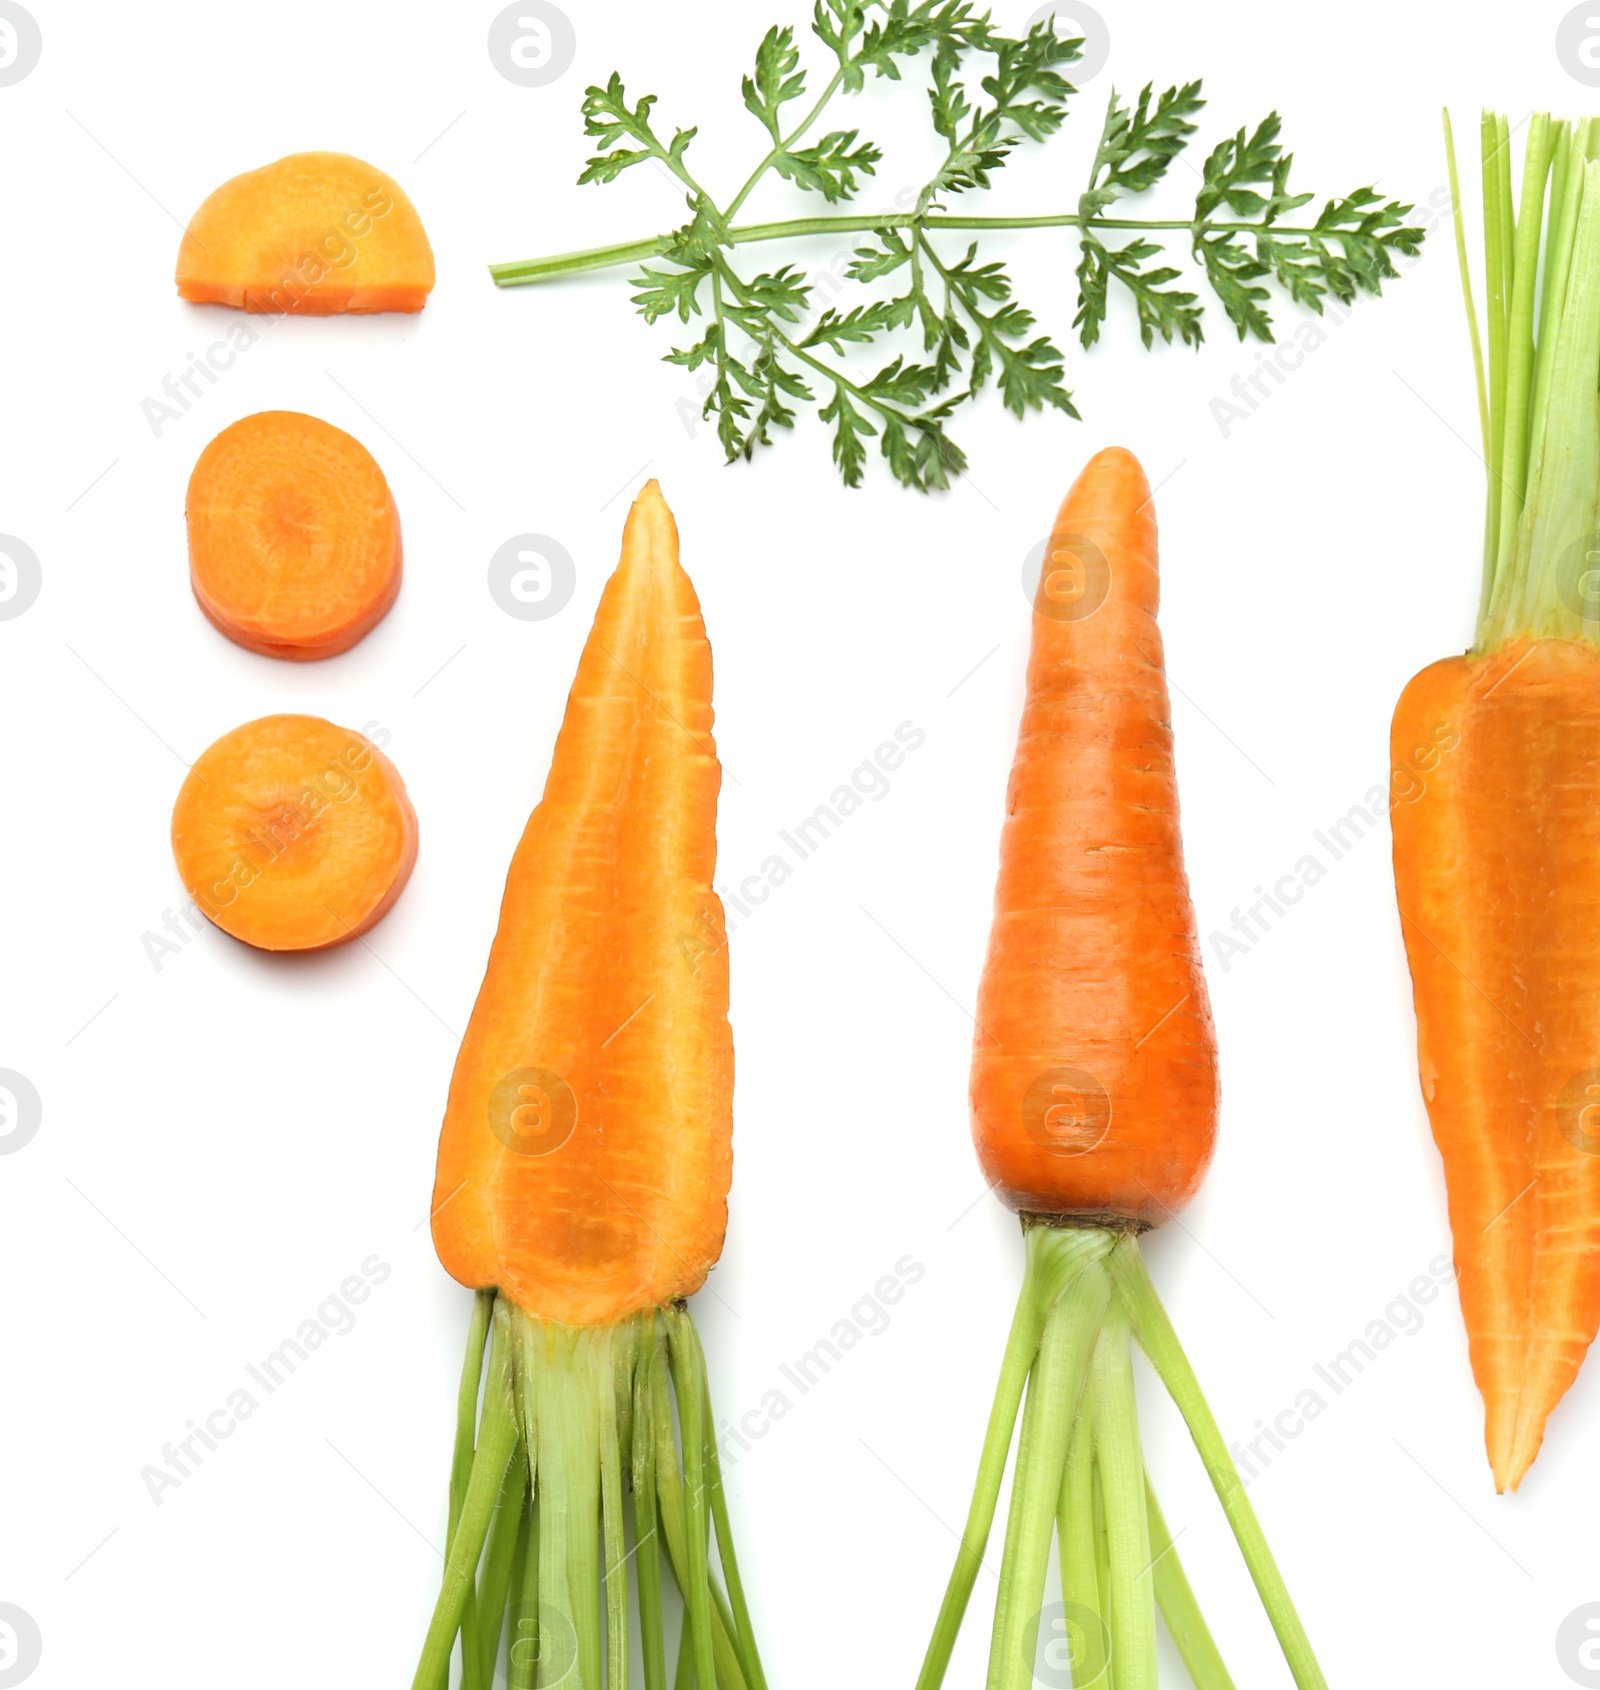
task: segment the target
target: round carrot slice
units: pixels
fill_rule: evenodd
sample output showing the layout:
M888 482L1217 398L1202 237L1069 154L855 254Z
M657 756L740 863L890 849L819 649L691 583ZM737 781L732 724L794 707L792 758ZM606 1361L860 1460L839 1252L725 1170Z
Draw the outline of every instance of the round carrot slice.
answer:
M315 151L294 154L226 181L207 198L190 221L180 246L175 278L180 296L190 301L228 305L254 312L317 315L421 310L436 280L433 254L418 214L397 182L351 154Z
M242 418L214 438L203 451L190 478L186 504L192 584L197 600L212 623L238 644L265 655L311 661L334 655L356 644L390 609L400 589L402 553L398 514L382 470L358 440L316 417L274 410Z
M238 940L269 951L322 949L355 938L375 924L391 907L410 875L417 853L418 829L403 783L391 762L363 735L314 716L282 713L243 724L216 741L198 758L180 789L172 820L172 843L180 875L195 902L211 921Z

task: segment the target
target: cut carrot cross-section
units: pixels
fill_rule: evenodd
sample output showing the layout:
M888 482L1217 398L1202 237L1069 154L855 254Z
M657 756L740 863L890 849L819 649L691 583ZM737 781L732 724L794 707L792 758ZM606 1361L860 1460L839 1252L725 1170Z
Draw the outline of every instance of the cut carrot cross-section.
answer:
M181 876L194 901L210 920L234 937L261 949L283 952L324 948L358 937L383 917L403 889L416 859L418 831L414 812L394 765L365 736L311 715L281 714L246 723L220 738L199 757L180 790L172 821L173 848Z
M415 208L395 180L361 160L342 153L315 151L294 154L226 181L206 199L189 223L180 247L175 280L184 300L240 307L252 312L316 315L421 311L435 282L433 253Z
M229 638L253 651L296 660L322 659L350 648L382 619L394 602L402 579L399 518L382 470L358 440L322 420L296 412L274 411L248 416L221 432L203 451L191 476L186 503L193 591L205 614Z

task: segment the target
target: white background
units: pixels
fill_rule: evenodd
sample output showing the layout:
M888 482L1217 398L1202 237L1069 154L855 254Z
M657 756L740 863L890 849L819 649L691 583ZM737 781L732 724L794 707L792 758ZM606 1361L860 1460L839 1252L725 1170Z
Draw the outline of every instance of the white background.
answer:
M582 88L615 68L672 123L701 124L692 159L715 188L742 181L764 140L737 91L762 29L805 8L573 3L577 61L553 87L521 89L495 72L484 46L495 5L327 4L291 12L37 0L44 59L0 98L1 527L38 551L44 591L0 636L4 800L0 1061L39 1087L43 1130L0 1168L5 1347L0 1597L34 1615L45 1641L35 1684L407 1684L438 1579L453 1394L470 1298L436 1266L425 1222L440 1108L518 832L540 789L576 657L636 485L655 474L675 509L716 654L723 874L745 875L905 720L928 736L893 781L732 937L738 1152L726 1256L696 1305L721 1412L742 1415L905 1254L927 1269L919 1285L730 1472L733 1511L774 1690L911 1683L948 1568L1021 1268L1016 1222L983 1193L966 1135L965 1070L1028 632L1020 569L1085 457L1112 441L1137 450L1159 490L1166 630L1190 871L1203 935L1295 865L1321 829L1387 778L1387 717L1407 676L1470 637L1481 514L1475 407L1447 226L1381 302L1366 300L1251 418L1224 434L1209 405L1257 361L1212 310L1205 349L1143 352L1120 304L1100 349L1068 358L1084 419L1010 420L991 397L955 424L973 475L947 497L919 499L874 467L862 492L840 489L813 417L753 467L724 468L684 373L657 360L681 335L632 315L624 271L549 290L494 291L484 264L668 228L682 201L655 172L580 191ZM1229 1438L1252 1437L1449 1245L1440 1175L1417 1090L1409 997L1382 825L1227 973L1207 953L1225 1076L1222 1140L1205 1192L1147 1254ZM1265 1470L1250 1491L1334 1685L1561 1685L1556 1627L1600 1590L1594 1547L1600 1366L1581 1377L1519 1497L1493 1496L1453 1290ZM1228 7L1104 0L1113 49L1058 141L1008 170L995 209L1060 210L1075 202L1109 90L1204 76L1211 103L1193 154L1278 105L1301 185L1325 195L1371 181L1434 210L1447 204L1437 109L1448 98L1473 155L1477 107L1586 109L1552 46L1562 7ZM366 945L273 960L209 932L155 970L141 938L182 902L166 827L185 761L239 721L284 708L384 726L422 822L415 879ZM313 410L365 440L391 478L406 530L406 583L394 613L350 655L299 668L239 651L205 624L188 591L182 503L195 455L228 422L270 406ZM432 235L440 282L421 318L282 322L157 438L140 404L238 319L178 302L170 280L182 220L225 177L310 146L355 151L401 179ZM1151 1391L1145 1445L1191 1573L1241 1687L1289 1682L1181 1425ZM158 1508L139 1475L374 1252L394 1269L348 1335L330 1342ZM556 536L578 562L576 597L550 621L513 621L485 589L493 549L525 530ZM894 143L867 206L922 178L928 135L914 82L872 85L843 120ZM1052 335L1069 342L1074 243L1053 232L994 241ZM980 1682L994 1579L983 1575L951 1685ZM1196 179L1180 164L1156 215L1181 216ZM777 184L749 210L782 216L799 197Z

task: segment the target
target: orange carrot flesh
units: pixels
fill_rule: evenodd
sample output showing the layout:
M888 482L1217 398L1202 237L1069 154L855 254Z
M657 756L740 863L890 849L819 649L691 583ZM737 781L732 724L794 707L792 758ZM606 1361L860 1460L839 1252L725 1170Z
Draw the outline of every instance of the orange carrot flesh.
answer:
M985 1176L1008 1205L1026 1213L1092 1218L1106 1224L1157 1225L1193 1197L1212 1155L1217 1107L1215 1038L1182 856L1168 695L1159 627L1156 528L1148 485L1133 454L1110 448L1092 459L1059 508L1041 579L1020 735L1009 788L993 929L978 999L971 1084L972 1129Z
M245 417L218 434L203 450L189 481L186 508L192 587L203 612L223 634L251 651L294 660L317 660L351 648L389 612L401 588L402 550L398 513L384 475L364 445L318 417L274 410Z
M629 513L620 563L604 592L567 707L548 781L513 860L487 974L458 1058L440 1142L434 1237L443 1265L465 1285L497 1288L526 1312L568 1324L599 1324L691 1294L721 1251L731 1170L732 1059L724 914L711 884L720 771L711 734L711 659L694 590L678 561L677 527L653 481Z
M181 242L175 278L180 296L191 302L221 304L255 312L315 315L421 311L435 282L433 253L415 208L395 180L361 160L343 153L315 151L294 154L226 181L206 199L190 221Z
M1415 767L1419 748L1444 748L1418 796L1392 812L1397 895L1414 990L1424 1097L1445 1170L1461 1297L1475 1379L1486 1404L1486 1438L1497 1489L1515 1488L1538 1452L1546 1419L1572 1382L1600 1323L1600 986L1600 955L1593 940L1600 918L1600 772L1591 750L1600 734L1600 652L1571 640L1523 640L1433 665L1410 682L1394 714L1392 748L1396 767Z
M344 943L369 930L391 908L413 870L418 844L417 819L393 764L364 736L313 716L284 714L248 722L220 738L197 759L179 792L172 819L172 843L181 878L196 904L221 930L261 950L311 951Z

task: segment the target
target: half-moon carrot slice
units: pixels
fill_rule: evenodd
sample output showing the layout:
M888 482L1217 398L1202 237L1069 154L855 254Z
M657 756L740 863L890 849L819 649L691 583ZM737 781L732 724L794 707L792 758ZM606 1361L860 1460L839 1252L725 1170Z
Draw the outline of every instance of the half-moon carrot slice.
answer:
M416 816L395 766L364 736L315 716L282 713L243 724L217 740L197 759L180 790L172 820L172 843L181 878L197 905L211 921L237 939L266 951L323 949L360 936L382 918L402 891L415 862L418 839Z
M294 154L228 180L204 201L184 232L176 269L177 292L186 300L239 307L248 311L315 315L421 311L436 280L432 250L416 210L395 180L363 161L344 153L314 151Z
M192 471L186 502L192 586L201 608L217 628L241 646L268 655L300 661L329 657L352 647L389 611L400 589L402 552L398 514L382 470L359 441L325 421L293 411L255 413L229 426L208 444Z

